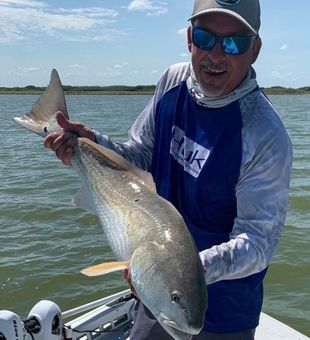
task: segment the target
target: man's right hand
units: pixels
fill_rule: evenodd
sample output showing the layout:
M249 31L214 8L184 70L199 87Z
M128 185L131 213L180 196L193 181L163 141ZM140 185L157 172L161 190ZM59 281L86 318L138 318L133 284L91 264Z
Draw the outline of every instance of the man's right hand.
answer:
M58 158L66 165L71 165L71 161L74 151L74 146L76 142L77 137L84 137L96 142L96 137L93 131L85 126L79 122L69 121L71 120L66 119L62 112L56 112L56 118L58 125L65 131L61 132L55 132L51 133L45 138L44 142L44 146L53 150Z

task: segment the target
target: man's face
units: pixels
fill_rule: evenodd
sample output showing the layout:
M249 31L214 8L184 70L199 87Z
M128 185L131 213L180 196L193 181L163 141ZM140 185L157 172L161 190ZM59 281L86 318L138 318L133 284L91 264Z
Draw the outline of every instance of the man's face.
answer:
M254 63L259 53L261 42L260 38L253 39L249 48L245 53L237 55L231 55L225 54L218 41L213 49L209 51L204 50L197 47L192 43L192 35L191 37L192 27L188 28L188 48L192 55L192 63L196 78L205 94L213 98L225 96L234 90L242 81L245 77L252 63ZM226 14L220 13L209 13L196 19L195 26L209 31L218 36L233 35L231 34L242 35L250 35L246 27L236 19Z

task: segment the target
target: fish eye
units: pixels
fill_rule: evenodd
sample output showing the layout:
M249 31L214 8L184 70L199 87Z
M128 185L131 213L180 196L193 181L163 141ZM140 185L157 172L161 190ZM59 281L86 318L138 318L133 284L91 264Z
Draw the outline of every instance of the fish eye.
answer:
M173 291L175 292L172 292L171 296L171 300L176 303L177 303L179 302L181 298L181 294L177 291Z

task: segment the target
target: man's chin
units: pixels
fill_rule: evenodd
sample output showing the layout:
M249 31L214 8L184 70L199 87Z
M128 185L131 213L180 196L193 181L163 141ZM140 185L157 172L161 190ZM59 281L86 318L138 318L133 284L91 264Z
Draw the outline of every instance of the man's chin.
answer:
M220 98L225 96L223 89L219 88L214 85L209 84L204 86L203 87L200 83L200 87L204 95L209 98L213 98L215 99Z

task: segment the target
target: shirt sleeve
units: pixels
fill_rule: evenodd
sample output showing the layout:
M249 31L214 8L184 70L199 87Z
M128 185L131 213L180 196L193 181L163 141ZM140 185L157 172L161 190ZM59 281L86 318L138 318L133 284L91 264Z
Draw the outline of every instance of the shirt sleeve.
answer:
M155 110L155 95L154 95L132 126L128 134L128 140L123 143L112 141L109 136L100 134L97 130L93 130L96 136L97 143L113 150L120 154L129 161L138 167L145 170L149 171L152 157L152 153L154 141Z
M93 130L96 136L97 143L114 150L120 154L129 161L138 167L149 172L151 166L153 147L155 140L155 125L156 107L162 96L174 86L189 75L190 69L189 63L179 63L171 66L163 73L156 87L154 94L145 108L136 120L129 131L127 141L123 143L112 141L109 136L100 134L97 130Z
M244 127L243 136L243 158L238 182L236 186L237 213L229 242L218 245L200 252L201 259L207 270L206 275L206 283L210 284L222 280L242 278L261 271L267 267L278 244L284 225L288 202L289 184L292 159L292 149L290 140L279 118L275 117L274 122L266 119L261 122L257 119Z

